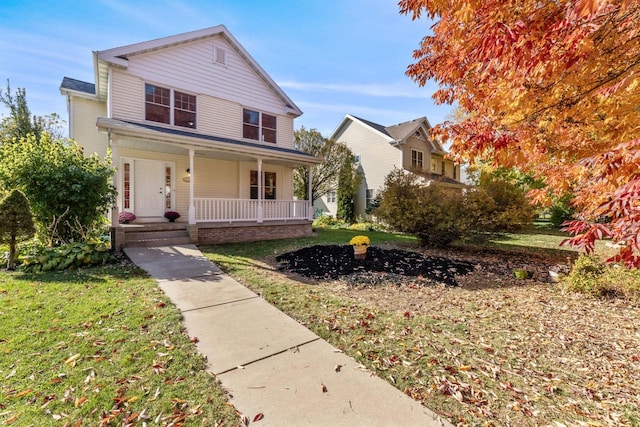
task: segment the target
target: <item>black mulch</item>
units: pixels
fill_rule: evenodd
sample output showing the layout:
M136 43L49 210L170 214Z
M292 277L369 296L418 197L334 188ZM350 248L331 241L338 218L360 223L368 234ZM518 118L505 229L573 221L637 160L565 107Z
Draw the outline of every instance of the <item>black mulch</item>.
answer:
M318 245L283 254L276 257L276 261L280 263L279 269L292 272L314 279L335 279L342 278L353 284L360 282L365 282L369 284L386 283L390 281L399 283L406 282L406 278L417 279L428 282L442 283L453 286L457 285L456 276L466 275L474 270L474 264L469 262L434 256L427 256L414 252L395 249L384 249L372 246L368 248L366 259L362 260L354 259L353 248L349 245L340 246L336 245Z

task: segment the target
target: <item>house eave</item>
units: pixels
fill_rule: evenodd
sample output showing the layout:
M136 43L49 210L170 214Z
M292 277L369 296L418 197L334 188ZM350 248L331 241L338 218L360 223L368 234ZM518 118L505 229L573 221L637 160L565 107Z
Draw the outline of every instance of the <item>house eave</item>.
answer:
M208 151L216 151L246 157L276 160L293 163L297 166L310 166L321 163L322 159L311 155L293 150L276 147L264 147L259 144L208 135L203 135L159 126L107 118L99 117L96 123L99 130L108 132L114 135L158 142L187 150Z

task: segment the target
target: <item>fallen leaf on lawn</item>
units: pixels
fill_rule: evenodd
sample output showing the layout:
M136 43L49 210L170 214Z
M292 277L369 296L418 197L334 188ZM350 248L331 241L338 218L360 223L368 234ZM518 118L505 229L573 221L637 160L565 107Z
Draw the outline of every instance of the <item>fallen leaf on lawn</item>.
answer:
M79 407L86 402L87 398L83 396L75 399L74 405L75 407Z
M4 424L9 425L7 424L11 424L16 421L19 416L19 414L15 414L10 418L6 420L5 420Z
M74 367L75 366L77 361L80 359L81 355L82 354L77 354L73 355L63 362L66 364L72 367Z
M263 413L259 413L254 417L253 422L257 422L263 419L264 417Z
M14 397L21 397L33 391L32 387L27 389L22 391L15 395L17 396Z
M12 377L16 374L16 370L15 369L11 371L11 373L4 379L8 379Z
M241 418L243 425L248 426L249 426L250 420L247 416L243 414Z

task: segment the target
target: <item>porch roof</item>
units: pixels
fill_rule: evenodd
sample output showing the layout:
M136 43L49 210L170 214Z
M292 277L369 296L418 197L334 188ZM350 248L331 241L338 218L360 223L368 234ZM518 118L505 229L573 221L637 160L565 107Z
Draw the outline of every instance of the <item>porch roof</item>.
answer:
M260 158L274 162L297 166L306 166L321 163L323 159L297 150L254 143L184 130L153 125L153 124L109 118L99 117L96 124L100 130L107 131L116 136L124 137L129 141L126 146L137 149L178 154L188 154L188 150L193 149L198 155L233 160L243 160Z

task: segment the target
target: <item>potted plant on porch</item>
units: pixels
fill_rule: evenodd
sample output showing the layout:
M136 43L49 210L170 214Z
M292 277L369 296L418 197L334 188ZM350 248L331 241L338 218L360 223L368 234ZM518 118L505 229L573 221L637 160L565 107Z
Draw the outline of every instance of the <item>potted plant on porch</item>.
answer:
M359 235L353 237L348 243L353 246L354 254L354 259L365 259L368 246L370 245L370 240L367 236Z
M167 211L166 213L165 211L164 217L168 219L170 223L171 222L175 222L176 219L180 217L180 215L178 212L172 211Z

